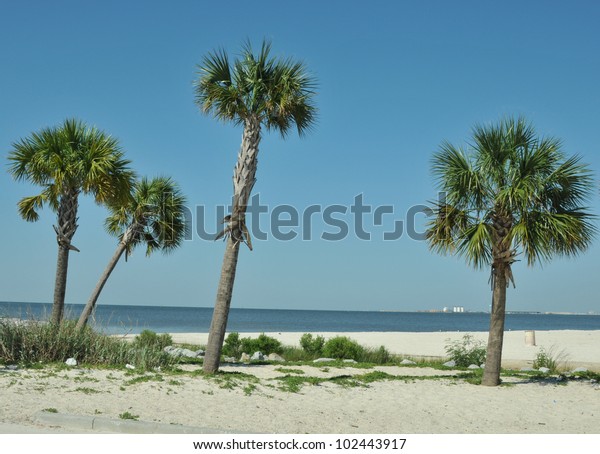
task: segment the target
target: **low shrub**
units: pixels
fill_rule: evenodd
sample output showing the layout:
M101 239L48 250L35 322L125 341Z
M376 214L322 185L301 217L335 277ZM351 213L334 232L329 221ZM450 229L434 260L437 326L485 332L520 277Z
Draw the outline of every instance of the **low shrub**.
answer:
M541 346L533 362L533 368L538 369L543 367L548 368L550 373L557 373L565 369L566 365L567 356L564 352L556 352L554 348L547 350Z
M259 351L265 355L273 353L281 354L284 350L280 341L263 333L258 336L258 338L248 338L250 337L241 338L237 332L232 332L225 339L222 352L226 356L231 356L236 358L240 357L242 353L252 354Z
M312 355L321 356L325 342L324 336L317 335L316 337L309 333L304 333L300 340L300 345L307 354Z
M232 332L225 338L223 347L222 351L223 355L233 357L238 359L242 352L241 347L241 342L240 337L238 332Z
M265 355L273 353L281 354L283 351L283 349L280 341L272 337L266 335L262 332L256 339L248 338L242 338L241 342L242 346L241 348L244 353L252 354L255 352L259 351Z
M323 347L323 355L327 357L339 359L353 359L360 362L362 356L364 355L365 349L355 341L345 336L336 336L326 341Z
M483 342L475 340L473 336L469 334L465 334L462 339L449 343L445 349L447 354L451 360L455 361L456 365L460 367L467 367L472 364L479 365L484 364L486 357L486 349Z
M143 330L140 334L135 337L133 344L136 348L150 348L162 350L162 349L173 344L173 338L168 334L161 334L159 335L153 331L149 330Z
M361 358L361 361L377 364L386 364L392 362L394 359L393 355L383 346L381 346L377 349L364 349L364 352Z

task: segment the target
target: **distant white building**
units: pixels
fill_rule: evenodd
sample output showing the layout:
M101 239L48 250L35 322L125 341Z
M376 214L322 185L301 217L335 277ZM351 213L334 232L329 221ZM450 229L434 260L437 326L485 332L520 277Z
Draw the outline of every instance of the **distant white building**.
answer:
M464 307L462 306L454 306L453 308L453 312L456 313L463 313L464 311Z

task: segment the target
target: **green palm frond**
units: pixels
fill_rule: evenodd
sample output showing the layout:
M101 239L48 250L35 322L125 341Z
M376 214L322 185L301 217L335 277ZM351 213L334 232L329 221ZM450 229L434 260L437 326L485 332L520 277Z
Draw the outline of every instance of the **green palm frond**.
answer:
M181 245L187 233L188 226L185 219L186 201L179 187L172 179L165 177L157 177L152 179L144 178L135 183L131 194L126 204L114 204L110 206L110 213L105 222L105 226L108 232L123 241L127 235L127 250L129 255L135 247L142 244L146 244L146 254L149 255L157 249L164 253L168 253Z
M39 215L37 211L42 208L44 204L48 201L48 195L44 192L35 196L26 197L19 201L18 206L18 211L22 218L29 222L35 222L39 219Z
M315 80L307 71L303 64L289 59L279 60L271 56L271 43L263 40L259 53L255 53L249 41L242 46L241 56L231 63L223 50L209 53L198 67L198 77L194 84L196 103L204 113L212 113L218 119L241 124L251 118L258 120L268 129L276 130L285 137L294 125L301 136L308 131L316 122L316 107L313 101L316 85Z
M472 221L466 212L443 202L434 202L427 228L426 236L429 243L430 249L442 254L453 253L457 250L457 242L462 232L468 228Z
M593 175L588 166L582 163L579 156L565 158L560 141L552 137L537 138L533 127L523 118L506 118L496 125L475 127L469 150L465 151L446 142L442 143L432 160L432 168L439 190L446 195L447 206L438 204L433 207L434 218L428 225L427 238L433 250L441 253L454 252L462 256L472 265L478 268L492 263L494 251L522 251L529 265L549 260L556 255L576 255L588 248L596 233L593 217L582 205L594 191Z
M45 187L42 195L26 198L19 204L19 211L28 220L37 219L36 209L40 209L45 202L53 210L58 212L62 195L72 190L86 194L92 194L98 203L109 203L129 194L134 178L134 173L129 167L130 161L124 159L117 140L94 127L88 127L81 120L67 119L61 125L43 129L13 143L13 148L9 153L9 171L15 179L28 181L32 184Z
M460 232L458 239L457 254L464 257L469 264L478 269L482 268L490 264L492 259L492 240L491 227L485 221L481 221L470 225Z

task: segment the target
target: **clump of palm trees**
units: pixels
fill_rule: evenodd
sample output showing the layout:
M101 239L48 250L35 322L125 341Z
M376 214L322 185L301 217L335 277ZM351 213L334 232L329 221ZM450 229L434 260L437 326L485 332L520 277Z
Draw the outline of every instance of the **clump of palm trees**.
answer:
M565 157L559 140L549 137L538 137L532 125L522 118L507 118L495 125L474 127L471 145L466 149L444 142L433 158L432 168L439 190L446 196L432 207L427 238L432 251L462 255L471 266L489 269L493 298L483 385L498 385L500 373L507 288L514 280L512 265L522 256L532 265L559 256L574 256L588 248L596 231L591 215L584 205L594 186L591 170L577 157ZM105 133L76 120L68 119L60 126L43 129L15 143L9 155L10 173L18 180L25 180L43 188L39 194L22 199L18 204L20 214L26 221L37 221L39 209L46 205L58 215L54 228L58 245L58 253L52 322L59 325L63 316L69 253L78 250L72 243L77 227L79 195L89 195L110 210L106 223L107 231L119 238L116 250L90 297L77 325L79 330L85 326L96 305L103 287L123 254L128 254L138 245L145 245L147 256L157 250L167 253L180 245L186 232L184 213L185 199L176 183L169 178L137 179L116 140ZM251 236L246 224L247 205L256 180L259 146L263 129L277 131L284 139L294 128L301 137L314 125L317 110L314 101L316 83L302 62L271 57L271 44L264 41L258 53L246 42L240 57L231 62L225 50L210 53L201 61L195 86L195 101L202 112L242 127L242 141L233 175L233 210L223 219L224 229L217 237L227 239L203 369L208 374L218 370L231 302L240 245L244 243L252 250Z
M185 234L184 207L185 200L176 182L164 177L136 181L136 176L119 145L118 140L95 127L90 127L77 119L67 119L59 126L44 128L14 143L8 157L10 164L9 171L15 179L27 181L43 189L39 194L23 198L18 204L19 214L27 221L34 222L39 219L38 210L47 206L58 215L54 229L58 246L58 255L51 322L57 326L63 319L67 279L69 255L71 251L80 252L72 243L77 227L79 195L91 195L97 203L109 207L111 213L107 221L107 228L110 233L120 235L120 242L116 252L100 280L79 320L78 327L84 326L90 316L105 283L123 252L130 251L137 245L143 242L147 243L147 255L156 249L167 252L179 246Z

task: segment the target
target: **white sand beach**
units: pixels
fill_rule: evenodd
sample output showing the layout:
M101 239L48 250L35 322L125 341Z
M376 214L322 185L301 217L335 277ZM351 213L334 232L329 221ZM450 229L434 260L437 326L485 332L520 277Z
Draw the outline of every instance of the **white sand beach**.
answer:
M162 372L139 374L126 370L91 370L82 368L2 371L0 375L0 423L44 429L36 417L43 409L54 409L58 414L92 416L116 419L126 411L143 421L190 426L243 433L521 433L600 433L600 385L589 380L572 380L565 383L554 380L534 381L521 377L503 377L505 385L492 388L474 385L456 376L457 371L416 367L382 366L371 369L348 367L339 368L320 364L313 366L242 365L224 365L221 371L238 373L208 378L192 374L200 366L190 365L183 367L187 373L175 375ZM524 346L524 332L507 332L505 347L505 361L527 362L532 360L539 346L564 350L573 364L600 365L600 331L536 332L537 347ZM465 333L344 333L363 344L373 346L385 345L393 352L416 356L443 356L446 339L458 339ZM303 384L294 392L285 389L285 375L337 379ZM206 334L174 334L175 342L205 343ZM270 333L288 344L296 344L301 333ZM361 381L360 377L377 371L388 373L388 379L369 382Z

